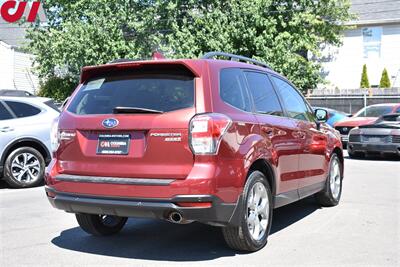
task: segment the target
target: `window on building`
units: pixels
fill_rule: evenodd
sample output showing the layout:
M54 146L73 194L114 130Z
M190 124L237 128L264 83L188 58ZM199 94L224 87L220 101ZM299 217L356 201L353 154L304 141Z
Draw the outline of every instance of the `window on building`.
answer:
M364 58L369 59L380 58L381 50L382 27L366 27L362 29L363 41L363 50Z

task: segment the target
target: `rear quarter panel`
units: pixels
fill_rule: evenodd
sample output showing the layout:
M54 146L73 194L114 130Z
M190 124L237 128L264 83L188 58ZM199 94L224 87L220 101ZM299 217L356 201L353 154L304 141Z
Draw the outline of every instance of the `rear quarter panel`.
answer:
M11 145L19 140L26 139L30 139L37 140L44 144L51 155L51 145L50 136L51 126L53 121L57 116L56 114L44 112L38 115L30 117L10 120L2 121L0 123L0 128L4 126L10 126L13 130L9 132L5 133L0 133L0 155L3 160L5 156L4 154L9 147Z

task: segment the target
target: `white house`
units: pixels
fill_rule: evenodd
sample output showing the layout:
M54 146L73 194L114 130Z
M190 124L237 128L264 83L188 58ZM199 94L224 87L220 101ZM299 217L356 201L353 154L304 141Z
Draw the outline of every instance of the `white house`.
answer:
M33 93L37 93L38 87L38 79L36 75L32 72L32 55L24 53L19 51L14 47L0 40L0 89L11 89L24 90Z
M6 22L3 18L0 17L0 89L11 89L24 90L33 93L37 93L39 85L37 76L33 72L32 66L33 60L33 56L24 52L21 48L28 42L25 37L28 24L10 23ZM44 22L46 18L42 7L39 10L39 17L40 21ZM4 2L4 0L0 0L0 4ZM25 15L27 14L28 10L25 10Z
M400 0L352 0L352 12L358 16L358 19L349 23L354 28L344 31L343 45L340 47L328 47L324 49L323 54L325 58L323 65L323 74L329 84L320 86L330 88L349 89L358 88L360 84L362 69L363 64L367 65L369 81L372 87L379 86L381 75L384 68L387 69L393 87L400 87Z

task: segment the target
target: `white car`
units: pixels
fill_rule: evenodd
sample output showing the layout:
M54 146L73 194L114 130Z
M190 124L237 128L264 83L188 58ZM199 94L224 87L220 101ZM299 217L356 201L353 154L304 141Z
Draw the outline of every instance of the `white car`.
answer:
M11 187L20 188L38 186L43 180L46 165L51 161L52 154L50 136L53 121L59 116L59 111L52 100L48 98L34 97L0 97L0 175Z

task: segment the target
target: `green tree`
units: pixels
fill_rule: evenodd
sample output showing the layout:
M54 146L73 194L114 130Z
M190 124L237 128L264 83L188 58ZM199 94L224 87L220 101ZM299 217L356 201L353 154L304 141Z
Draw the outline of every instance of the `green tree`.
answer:
M48 22L45 28L37 24L29 31L28 36L32 41L28 47L36 57L38 74L42 80L60 76L64 79L77 82L81 67L87 65L101 64L117 58L148 58L153 50L158 49L164 52L169 58L196 58L208 51L225 51L259 59L269 63L272 68L286 76L301 89L314 88L316 84L322 81L320 74L321 66L318 60L308 60L310 55L318 59L320 55L320 48L324 45L340 45L340 34L345 27L343 23L352 18L349 9L350 5L349 0L276 0L176 0L172 1L160 0L46 0L44 4Z
M61 78L53 76L51 77L50 77L45 80L40 81L40 86L38 95L40 96L53 98L61 101L67 98L72 92L76 85L76 81L74 81L68 78Z
M369 88L370 86L370 85L367 72L367 67L365 63L363 66L361 78L360 87L363 88Z
M391 86L391 85L388 73L386 69L387 68L384 68L380 81L380 88L390 88Z

